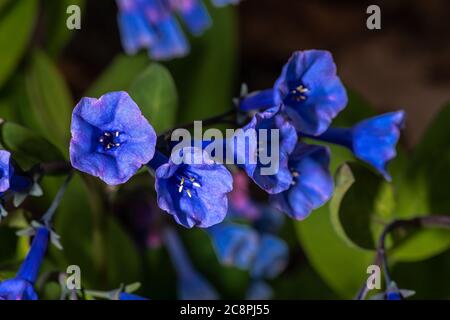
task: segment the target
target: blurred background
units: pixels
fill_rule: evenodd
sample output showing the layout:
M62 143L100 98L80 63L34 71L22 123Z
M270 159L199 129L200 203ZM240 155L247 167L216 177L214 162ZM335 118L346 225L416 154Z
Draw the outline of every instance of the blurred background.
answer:
M388 186L381 182L374 202L368 207L354 209L387 222L394 218L435 213L450 214L447 192L450 188L450 131L446 131L448 115L440 121L438 114L450 100L450 2L445 0L336 1L328 0L307 1L297 0L244 0L239 6L218 9L207 4L215 25L200 38L189 37L193 49L188 57L163 63L172 73L178 92L177 122L181 123L217 114L231 107L231 99L239 95L241 84L246 83L251 91L271 87L288 58L295 50L324 49L331 51L338 67L338 73L350 92L351 100L346 116L342 116L339 123L348 125L366 115L402 109L407 111L407 122L397 160L392 166L395 184ZM150 190L152 182L140 175L119 191L118 200L99 215L79 198L86 197L86 190L73 188L63 202L56 225L65 249L62 253L53 248L45 270L52 271L64 269L68 263L80 264L87 286L97 289L116 288L122 283L141 282L140 294L156 299L175 298L177 282L168 255L155 238L151 246L141 246L136 238L136 226L155 223L129 218L139 211L139 199L153 197L142 191L143 185ZM39 2L28 44L17 67L0 90L0 114L6 121L14 121L48 134L32 120L19 93L12 99L13 92L22 92L31 76L34 53L37 47L47 56L65 83L73 104L85 95L98 96L108 90L127 89L134 78L150 62L143 52L120 69L111 69L123 55L117 23L117 6L113 0L82 0L82 29L77 31L65 31L65 7L75 1L44 0ZM320 299L353 298L367 276L366 268L373 260L374 250L347 243L332 226L327 206L318 210L302 223L286 218L278 235L289 245L289 263L278 277L268 280L276 299ZM450 299L450 238L447 231L396 235L401 238L391 258L393 277L400 287L417 291L416 298ZM220 265L206 233L201 230L186 230L175 225L194 264L224 298L244 298L251 281L246 271ZM17 240L11 235L23 222L12 221L0 231L4 243L11 243L0 264L0 270L5 274L16 265L15 261L27 248L26 241ZM60 178L49 178L44 184L50 192L42 199L29 201L21 214L27 221L43 212L57 188ZM381 6L381 30L368 30L366 9L371 3ZM56 284L42 287L43 297L55 298ZM349 156L335 149L337 161L332 164L333 171ZM263 202L265 198L253 185L250 191L253 197ZM85 188L105 189L96 181ZM359 225L348 225L350 238ZM428 141L438 141L436 145L423 142L428 131ZM0 19L5 17L7 10L2 10ZM356 192L365 192L362 184ZM81 186L81 178L74 185ZM46 90L44 77L42 90Z

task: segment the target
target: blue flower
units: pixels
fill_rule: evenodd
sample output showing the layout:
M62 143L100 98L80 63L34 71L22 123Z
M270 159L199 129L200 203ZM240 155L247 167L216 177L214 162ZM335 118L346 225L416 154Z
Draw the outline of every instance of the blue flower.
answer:
M37 300L37 295L35 292L33 287L36 280L43 260L46 252L50 235L50 231L45 227L39 227L36 231L29 253L22 264L15 278L4 281L0 283L0 300Z
M344 146L350 149L356 157L372 166L389 181L392 180L387 170L388 162L397 156L395 148L400 136L400 131L404 124L405 115L404 111L398 111L381 115L368 119L362 121L351 128L330 128L320 136L312 138L337 144Z
M285 242L279 238L269 234L262 234L260 240L259 249L256 256L251 269L251 276L258 279L261 278L274 278L285 269L288 259L288 248Z
M134 54L142 48L146 48L151 58L163 60L184 56L189 52L189 44L174 14L179 15L191 33L197 36L202 34L205 30L209 28L212 22L208 12L205 6L201 0L116 0L119 8L118 20L121 36L122 44L127 54ZM216 1L219 6L229 3L236 3L236 0Z
M270 300L273 295L273 291L272 289L265 281L261 280L253 280L250 284L247 290L246 297L247 300Z
M295 52L284 67L281 75L276 82L274 88L274 100L275 104L282 104L285 111L293 121L298 131L308 134L315 135L320 134L326 130L335 116L344 109L348 101L346 91L338 76L336 74L336 68L331 53L327 51L313 50Z
M222 221L225 217L228 209L228 202L227 195L232 189L232 176L224 165L215 163L207 153L198 148L188 147L180 150L180 163L178 164L158 152L148 165L151 168L156 171L156 178L155 187L157 194L157 198L158 206L163 210L171 214L178 223L188 228L195 226L207 228Z
M246 171L248 175L257 185L270 194L276 194L288 189L292 181L292 176L287 166L289 154L294 150L297 140L297 135L294 127L281 115L277 114L278 108L272 108L261 113L257 113L247 125L242 128L244 134L250 135L253 131L256 143L242 141L237 134L228 141L228 147L234 149L237 164ZM272 137L273 129L279 129L279 139L273 141ZM273 143L278 145L278 148L273 149ZM278 166L273 162L278 162Z
M201 0L178 0L172 1L172 5L176 12L178 12L183 21L186 25L191 33L195 35L200 35L207 29L211 26L212 22L207 10L205 6Z
M196 271L192 265L178 236L174 230L170 228L166 228L163 232L163 238L178 277L178 295L181 300L211 300L218 299L218 294L205 278Z
M290 188L284 192L276 195L272 195L270 199L273 205L293 218L301 220L305 218L315 209L321 206L331 198L333 190L333 180L329 171L330 155L328 149L324 147L299 143L289 159L289 167L294 177L293 182Z
M157 35L155 29L147 23L144 13L140 9L136 0L118 0L117 3L119 7L118 23L122 38L122 42L125 52L130 55L136 54L141 47L150 47L156 40Z
M330 52L318 50L296 51L284 67L280 76L276 81L273 88L250 94L239 101L239 108L244 111L269 108L269 107L281 105L281 111L286 113L291 119L297 130L302 133L312 135L318 135L324 132L339 112L344 109L348 101L346 90L336 74L336 67Z
M121 292L119 295L119 300L148 300L148 299L137 295L125 292Z
M240 225L232 223L222 223L207 229L208 233L211 237L217 256L222 264L230 266L235 266L242 269L248 269L250 266L256 254L258 248L259 240L258 234L250 228L244 225Z
M7 191L10 187L10 179L13 174L13 169L11 164L10 163L10 159L11 155L8 151L2 150L0 150L0 192L4 192Z
M137 171L143 165L151 160L155 152L156 136L155 131L142 114L139 108L126 92L112 92L104 95L98 99L90 98L82 98L73 111L71 128L72 138L70 144L70 158L73 167L90 175L97 176L109 185L116 185L128 181Z

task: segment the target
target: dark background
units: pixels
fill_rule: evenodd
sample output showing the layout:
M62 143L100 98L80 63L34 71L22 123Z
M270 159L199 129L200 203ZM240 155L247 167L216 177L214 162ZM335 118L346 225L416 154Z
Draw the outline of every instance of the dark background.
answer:
M237 8L239 20L238 39L239 72L236 81L236 93L241 82L245 82L254 90L270 86L279 73L282 66L293 51L313 48L330 50L335 57L339 73L345 84L359 92L381 112L403 108L408 112L405 140L407 146L414 146L438 109L448 100L450 89L450 2L445 0L336 1L330 0L304 1L300 0L244 0ZM61 64L77 99L121 49L116 21L116 7L114 1L106 0L89 1L83 13L82 32L77 33L65 51ZM371 4L378 4L381 8L382 30L368 30L366 26L366 9Z

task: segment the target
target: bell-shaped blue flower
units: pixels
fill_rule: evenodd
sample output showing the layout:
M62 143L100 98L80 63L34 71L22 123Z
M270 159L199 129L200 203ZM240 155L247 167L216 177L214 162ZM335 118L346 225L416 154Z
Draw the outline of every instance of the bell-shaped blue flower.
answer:
M225 265L237 267L243 269L249 269L250 266L258 250L259 240L258 234L250 228L244 225L240 225L232 223L224 222L207 229L208 233L211 237L215 250L220 262Z
M189 44L175 16L179 15L191 33L197 36L202 34L212 23L210 16L202 0L117 0L119 10L118 19L122 43L125 50L128 54L135 54L139 49L144 48L148 50L149 54L152 59L163 60L184 56L189 52L190 48ZM214 3L220 6L230 3L236 3L236 0L215 0Z
M298 131L312 135L318 135L325 131L329 126L333 119L340 111L344 109L348 101L346 91L338 76L336 74L336 66L330 52L318 50L296 51L283 68L281 75L276 82L274 88L274 100L275 104L282 104L285 111L293 121Z
M284 212L291 217L300 220L306 218L313 210L321 206L331 198L333 190L333 180L329 170L330 157L329 150L324 147L299 143L289 159L289 167L294 178L291 187L282 193L276 195L272 195L270 199L272 204L279 210Z
M251 269L251 276L254 278L274 278L285 269L288 259L288 247L284 241L277 237L270 234L262 234L260 240L259 248Z
M45 227L41 227L37 229L30 249L15 278L4 281L0 283L0 300L37 300L37 295L34 290L34 284L38 276L39 271L47 249L50 235L50 231Z
M179 153L178 163L174 162L172 157L169 159L158 151L148 166L156 172L156 178L155 187L157 194L157 198L158 206L163 210L171 214L178 223L188 228L196 226L206 228L221 222L225 218L228 208L228 202L227 195L232 189L232 177L230 173L224 165L214 162L207 153L198 148L190 147L181 149Z
M257 113L247 125L242 128L243 135L237 134L228 141L228 147L234 150L237 165L244 169L248 175L257 185L270 194L276 194L288 189L292 181L292 176L287 165L289 154L294 150L297 140L296 130L285 117L277 113L278 108L272 108L260 113ZM256 142L247 142L242 138L246 136L252 137ZM273 134L278 132L278 135L274 138Z
M405 117L404 111L397 111L388 113L364 120L357 124L351 128L330 128L320 136L312 138L341 145L351 150L357 158L373 166L379 173L383 175L386 180L390 181L391 177L388 173L387 168L389 161L396 157L396 152L395 148L400 136L400 130L403 128Z
M207 29L211 26L212 22L208 12L205 6L201 0L190 0L174 1L172 0L172 5L175 10L180 16L188 28L190 32L194 35L200 35Z
M70 159L73 167L81 171L100 178L109 185L117 185L128 181L142 166L150 161L154 155L156 142L156 135L153 128L142 114L139 108L126 92L112 92L104 95L98 99L90 98L82 98L73 111L71 130L72 138L70 144Z
M280 76L276 81L273 88L252 93L239 100L239 108L244 111L269 108L273 106L281 105L281 110L288 115L299 132L311 135L319 135L325 131L339 112L344 109L348 101L346 90L336 73L336 67L330 52L319 50L296 51L283 68Z
M156 40L157 35L155 29L147 22L145 14L140 7L138 1L134 0L118 0L117 3L119 8L118 23L123 46L126 53L130 55L136 54L140 48L146 48L151 46Z
M176 272L178 280L178 297L183 300L213 300L218 299L218 294L205 278L195 270L178 236L174 230L170 228L166 228L163 232L163 238Z

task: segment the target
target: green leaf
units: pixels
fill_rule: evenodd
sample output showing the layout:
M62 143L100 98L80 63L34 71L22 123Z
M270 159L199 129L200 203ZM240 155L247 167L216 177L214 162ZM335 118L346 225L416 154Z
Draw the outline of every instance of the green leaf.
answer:
M45 33L46 37L45 44L48 53L53 56L57 55L64 47L70 39L73 34L75 34L76 30L69 30L66 25L66 21L69 16L66 11L69 5L78 5L82 11L85 5L85 0L60 0L56 1L47 1L43 2L43 11L45 15L45 20L46 24Z
M233 107L232 103L234 83L234 78L236 70L237 30L237 20L235 8L229 6L222 8L208 7L214 22L211 28L200 37L191 39L192 49L188 57L172 62L169 67L177 84L180 100L180 106L177 120L183 123L217 115Z
M123 283L131 283L139 280L141 271L139 255L136 246L129 236L123 229L123 228L114 217L109 217L108 222L106 247L108 282L111 286L116 287Z
M412 164L415 168L424 167L428 168L434 166L436 160L440 159L443 152L450 150L450 128L448 124L450 123L450 103L444 106L439 113L435 116L433 121L430 123L419 144L415 149Z
M3 48L0 51L0 87L2 87L5 82L14 70L19 62L25 50L34 26L35 17L37 13L37 0L15 0L14 3L8 11L2 14L2 18L0 21L0 48ZM5 6L2 1L2 7Z
M127 90L135 79L149 64L149 57L145 54L140 54L133 56L127 56L123 54L118 54L114 59L110 65L95 82L91 87L86 94L86 96L93 97L99 97L107 92Z
M330 203L330 209L332 221L336 231L347 243L366 249L375 249L376 239L380 230L377 226L381 227L380 222L389 222L392 218L395 204L392 186L386 183L378 176L363 166L355 163L350 163L343 166L338 170L336 180L336 189L333 198Z
M58 256L62 255L63 260L60 267L64 270L71 264L80 266L82 272L82 282L84 286L95 285L99 283L99 275L94 262L94 257L100 254L95 250L96 248L93 244L94 240L93 211L89 196L90 191L83 182L79 175L75 175L69 185L58 209L55 215L54 222L56 232L61 235L61 242L64 249L65 250L61 251L52 247L52 256ZM44 188L46 191L50 189L54 190L53 195L62 183L61 178L54 178L46 177L44 180ZM51 196L47 195L45 196L51 199Z
M367 278L366 267L373 263L373 253L353 247L348 246L336 232L332 225L330 220L328 206L323 206L312 213L308 218L303 221L295 223L298 237L308 260L317 272L328 285L331 288L342 298L353 298Z
M401 243L389 252L390 261L393 262L399 261L406 262L414 262L427 259L437 255L447 250L450 246L450 233L448 230L436 229L425 229L417 232L410 238Z
M71 111L73 103L68 89L63 78L51 61L42 51L36 51L33 55L32 62L27 75L26 82L26 86L29 99L31 115L34 119L37 127L44 136L61 150L65 155L68 154L68 145L70 134L70 129Z
M0 134L1 144L8 150L12 152L14 156L27 162L28 165L43 162L60 161L64 159L60 151L53 145L40 135L26 128L11 122L4 122L0 128Z
M142 110L143 114L151 123L157 132L161 132L170 128L174 125L177 105L177 93L175 84L169 71L163 66L154 62L142 72L131 85L129 92L131 96Z

